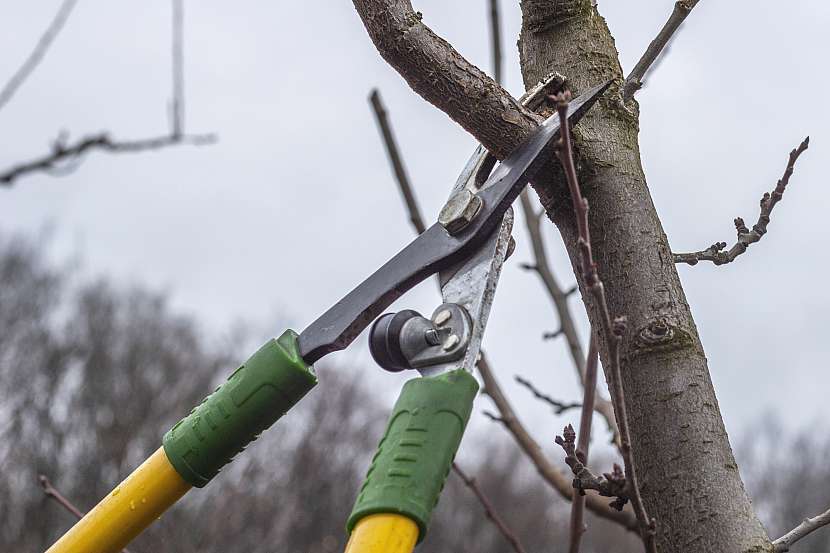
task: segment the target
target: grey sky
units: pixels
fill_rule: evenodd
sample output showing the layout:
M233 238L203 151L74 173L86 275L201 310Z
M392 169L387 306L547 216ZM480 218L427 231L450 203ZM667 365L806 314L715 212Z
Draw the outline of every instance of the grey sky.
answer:
M195 315L207 329L224 330L233 320L289 321L299 330L413 237L366 100L370 87L380 87L426 217L433 219L474 143L463 130L412 92L376 52L349 2L200 1L186 2L187 129L217 132L221 142L206 148L183 147L139 156L92 155L70 177L31 176L0 192L0 230L35 232L49 222L55 225L52 253L59 259L81 253L87 271L169 290L175 305ZM728 430L737 432L766 409L775 409L792 426L828 418L827 323L830 299L826 286L827 207L830 201L823 143L830 130L825 92L828 88L826 31L830 26L830 5L816 1L704 2L695 9L669 53L641 92L641 148L651 191L674 250L686 251L733 239L733 217L755 222L760 195L774 186L789 153L807 133L813 137L811 149L802 157L784 200L775 210L768 235L732 266L680 267L681 276L702 336ZM170 79L168 0L137 2L84 0L38 70L0 115L0 165L40 155L61 128L76 135L107 129L126 139L164 131ZM484 344L522 414L548 442L563 424L511 383L514 373L525 375L556 397L571 400L579 395L563 342L541 342L541 332L556 328L554 313L535 277L517 268L529 255L520 219L517 223L518 250L505 269ZM485 1L416 1L426 22L481 68L490 69ZM613 32L625 67L630 68L672 10L672 0L600 3ZM57 0L5 3L0 8L0 82L17 67L56 10ZM502 2L506 86L517 96L522 92L515 45L521 17L516 2ZM390 398L405 377L384 374L371 366L363 339L337 359L382 384ZM428 282L396 305L431 312L437 300L433 284ZM559 279L569 286L574 279L551 224L546 234Z

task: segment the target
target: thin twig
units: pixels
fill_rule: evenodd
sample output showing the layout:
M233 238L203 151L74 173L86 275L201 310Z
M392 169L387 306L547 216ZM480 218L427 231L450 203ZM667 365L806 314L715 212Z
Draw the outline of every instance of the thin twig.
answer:
M655 536L656 521L648 516L639 488L631 447L630 434L621 376L620 347L626 323L624 317L617 317L612 321L603 284L598 274L597 267L592 255L588 218L589 205L587 200L582 195L576 173L571 143L570 126L567 116L570 92L566 91L553 96L561 123L561 138L555 146L557 155L565 171L577 224L582 277L585 286L593 296L598 310L608 354L610 379L610 389L621 440L620 450L623 458L625 469L626 491L638 520L647 553L656 553Z
M584 375L585 353L579 339L573 317L568 304L568 295L562 288L555 277L548 258L541 227L540 213L544 210L535 211L526 188L519 197L533 254L534 260L532 264L522 264L523 269L534 271L539 277L556 310L559 319L561 333L565 337L569 352L581 385L584 381Z
M798 526L783 536L773 542L776 553L789 551L792 545L806 536L824 526L830 524L830 510L828 510L812 518L807 518Z
M86 136L68 145L65 133L61 132L51 145L51 151L37 158L16 164L0 173L0 186L10 187L18 179L28 174L39 171L47 171L54 175L64 175L74 170L81 162L85 154L94 151L104 151L112 153L131 153L155 150L171 146L188 144L198 146L214 143L217 138L212 134L185 134L184 125L185 116L184 89L183 22L184 17L182 0L173 0L171 53L173 72L172 77L171 118L169 134L153 137L129 140L113 140L106 131ZM41 40L36 51L42 50L36 57L34 52L26 64L32 66L24 72L23 79L37 63L54 38L74 5L74 1L69 1L64 4L47 32Z
M529 381L517 375L515 378L516 382L524 386L533 394L535 398L540 400L552 407L555 414L560 415L569 410L581 407L583 403L566 403L555 399L539 390Z
M585 383L583 389L583 399L577 444L575 453L584 465L588 464L590 440L596 394L591 391L596 390L598 361L598 351L595 334L591 332L591 337L586 365ZM585 498L584 494L577 494L572 501L570 524L570 536L569 553L579 553L581 538L586 530L583 520L584 516Z
M15 180L35 171L49 171L60 169L59 163L67 161L78 161L82 155L95 150L105 151L113 153L133 153L160 149L169 146L180 144L187 144L198 146L214 143L217 138L212 134L198 135L182 135L177 137L168 135L143 139L119 141L111 139L107 133L85 136L72 144L66 145L61 137L53 143L51 152L37 158L17 164L0 173L0 186L11 186Z
M515 412L494 375L486 356L482 354L476 365L484 383L484 391L492 400L499 412L500 417L490 416L495 420L503 425L512 435L517 444L534 465L543 480L567 500L572 500L575 494L571 479L568 478L551 463L539 444L529 433L525 427L518 419ZM586 507L596 515L603 518L617 522L628 530L639 531L639 524L636 518L628 511L620 511L610 508L606 503L595 496L586 496Z
M673 38L680 27L693 8L698 4L699 0L678 0L675 5L671 15L657 36L650 44L643 55L625 81L623 88L623 101L627 101L632 98L637 91L643 87L643 78Z
M171 129L170 133L172 137L180 137L184 131L185 100L184 93L184 52L183 37L184 11L183 0L172 0L172 70Z
M625 474L618 464L614 463L612 473L604 473L601 477L593 474L577 451L576 441L577 437L572 425L568 424L564 429L562 436L557 435L554 442L561 446L566 453L565 462L571 469L575 477L573 484L574 488L578 491L578 495L585 496L585 490L596 490L600 496L614 498L609 506L616 510L621 511L629 501Z
M464 473L457 463L453 462L452 467L454 471L461 479L468 488L475 494L485 511L486 516L491 520L505 539L509 542L516 553L526 553L520 541L498 514L490 501L477 484L476 479L468 476Z
M541 225L542 210L535 212L526 188L519 197L534 258L534 264L522 264L523 268L536 272L543 284L555 308L561 328L556 332L543 334L543 339L549 339L557 336L561 333L565 338L571 358L581 385L585 384L585 354L578 335L568 300L568 297L576 291L576 287L563 291L554 274L546 252ZM604 418L611 433L613 442L619 447L619 433L611 401L602 397L595 390L596 399L595 406L598 413Z
M501 84L502 78L502 62L500 18L499 13L499 8L498 4L499 0L490 0L489 5L489 18L491 30L492 64L493 62L493 78L497 83Z
M686 263L690 265L695 265L701 261L710 261L716 265L721 265L730 263L745 252L751 244L758 242L766 234L772 211L775 206L782 198L794 169L795 164L799 157L809 146L809 135L801 143L798 147L790 152L787 165L783 175L771 193L765 193L760 202L760 214L758 220L751 230L747 228L743 219L739 217L734 220L737 233L737 241L728 251L724 251L727 245L725 242L719 242L702 251L687 253L673 253L673 259L675 263Z
M54 500L72 514L79 520L83 518L84 513L78 509L75 505L59 492L52 484L50 480L46 476L41 474L39 477L39 482L46 496ZM131 553L126 547L121 550L124 553Z
M39 64L57 36L64 26L78 0L64 0L50 23L27 58L0 91L0 111L10 101L20 87Z
M404 199L411 223L419 235L427 229L416 200L406 171L399 153L397 145L388 120L387 113L377 89L373 89L370 94L370 100L381 135L400 190Z

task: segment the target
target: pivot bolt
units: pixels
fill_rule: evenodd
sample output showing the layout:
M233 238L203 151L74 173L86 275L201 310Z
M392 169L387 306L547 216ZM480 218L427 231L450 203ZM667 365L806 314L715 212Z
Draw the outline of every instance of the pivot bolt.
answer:
M452 315L450 311L445 309L440 311L434 316L433 321L437 326L442 326L451 319Z
M455 235L465 228L473 220L480 210L483 202L480 197L476 195L467 189L462 189L452 196L442 209L437 220L447 231L451 235Z

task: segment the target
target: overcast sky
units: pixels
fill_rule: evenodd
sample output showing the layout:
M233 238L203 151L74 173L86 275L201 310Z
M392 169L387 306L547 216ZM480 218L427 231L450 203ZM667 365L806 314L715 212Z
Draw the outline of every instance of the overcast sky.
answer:
M0 192L0 231L33 233L53 224L51 253L57 261L80 254L85 271L168 291L175 306L194 315L209 332L221 332L240 319L280 332L287 323L300 330L413 237L367 102L369 88L380 87L426 218L433 220L475 143L461 128L417 96L377 54L350 2L197 1L186 2L186 86L188 131L218 133L219 143L205 148L182 147L136 156L93 154L70 176L33 175ZM767 410L775 410L789 427L829 418L827 247L830 243L825 137L830 136L826 34L830 24L830 4L813 0L733 2L703 0L693 12L667 56L641 92L641 149L650 189L674 250L687 251L734 239L733 217L756 221L760 195L772 188L783 170L789 150L809 133L813 139L762 242L731 266L680 266L681 277L700 331L728 430L734 435ZM42 154L61 128L75 136L107 129L116 137L133 138L165 132L170 91L170 1L82 0L41 66L0 114L0 167ZM555 315L534 275L519 270L519 262L530 260L522 222L517 220L518 251L505 268L485 340L493 364L521 412L545 442L576 414L557 420L511 383L514 374L526 375L555 397L573 401L579 394L563 341L542 342L541 333L556 328ZM482 0L416 1L427 23L480 68L490 71L486 1ZM672 0L599 3L616 39L624 67L629 70L671 12ZM0 4L0 83L17 68L57 9L57 0ZM376 382L389 403L406 376L388 375L371 365L363 337L333 360ZM515 44L521 19L517 3L502 1L506 86L517 97L522 91ZM438 299L431 281L407 295L395 306L431 313ZM566 287L575 281L551 224L545 231L557 275ZM474 426L488 428L478 415Z

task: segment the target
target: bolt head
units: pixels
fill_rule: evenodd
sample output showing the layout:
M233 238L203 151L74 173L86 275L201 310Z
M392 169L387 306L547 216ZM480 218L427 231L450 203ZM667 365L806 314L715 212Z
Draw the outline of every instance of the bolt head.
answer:
M482 205L482 199L467 189L463 189L452 196L442 209L439 215L438 222L452 235L456 234L465 228L475 217L479 211Z

